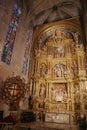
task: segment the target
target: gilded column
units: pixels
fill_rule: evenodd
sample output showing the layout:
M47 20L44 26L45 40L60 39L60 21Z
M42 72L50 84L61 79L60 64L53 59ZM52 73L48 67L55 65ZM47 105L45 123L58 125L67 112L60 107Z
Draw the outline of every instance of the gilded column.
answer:
M74 111L74 89L73 82L71 82L71 94L72 106L72 111Z

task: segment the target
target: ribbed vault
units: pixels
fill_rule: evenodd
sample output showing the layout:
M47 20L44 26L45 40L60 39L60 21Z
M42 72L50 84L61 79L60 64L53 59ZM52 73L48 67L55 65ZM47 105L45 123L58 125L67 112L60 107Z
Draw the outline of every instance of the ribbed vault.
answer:
M69 18L76 16L81 15L82 9L81 3L80 0L75 1L77 0L44 0L44 3L43 0L32 0L34 1L29 0L25 0L25 1L22 2L26 5L27 17L28 20L28 17L30 22L31 20L34 26L40 24L52 22L64 19Z

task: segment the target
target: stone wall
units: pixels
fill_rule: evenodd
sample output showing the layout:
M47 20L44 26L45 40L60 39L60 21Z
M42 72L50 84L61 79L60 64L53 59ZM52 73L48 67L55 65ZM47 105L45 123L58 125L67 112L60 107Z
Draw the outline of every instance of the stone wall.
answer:
M25 20L25 13L22 8L22 15L21 15L17 31L15 40L13 50L11 61L11 63L9 65L1 61L2 51L3 53L3 48L5 44L6 37L8 29L12 14L13 7L15 3L15 0L14 2L9 0L2 0L2 2L0 4L0 87L3 79L4 80L8 77L12 77L14 74L14 76L19 75L21 75L23 79L24 77L26 81L27 79L27 77L22 74L22 68L24 55L25 49L26 36L28 31L28 26L27 28L24 18ZM0 99L0 110L3 110L4 112L4 116L7 116L9 113L9 106Z
M8 29L12 14L12 10L15 3L16 2L11 2L10 0L10 5L8 2L6 5L3 3L5 0L1 3L0 8L0 26L1 24L0 29L0 81L4 80L8 77L10 76L10 78L13 74L15 75L19 75L23 76L21 72L22 70L23 60L25 48L25 43L26 39L27 31L28 28L25 27L26 23L24 23L24 14L25 16L24 11L22 14L20 18L19 25L17 31L15 40L14 45L12 56L11 62L10 65L8 65L1 61L1 57L4 45L5 45L6 36ZM27 78L25 77L24 77L25 79ZM9 3L9 0L8 1ZM6 6L7 5L9 6Z

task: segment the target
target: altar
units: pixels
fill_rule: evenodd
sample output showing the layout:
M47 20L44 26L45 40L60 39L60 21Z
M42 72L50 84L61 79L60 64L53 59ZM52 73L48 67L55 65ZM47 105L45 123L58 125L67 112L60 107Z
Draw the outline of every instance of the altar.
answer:
M70 114L62 113L46 113L45 116L45 121L48 122L52 122L66 124L70 124L71 120L70 118Z
M86 95L85 87L87 83L86 82L85 57L86 59L85 55L83 43L84 41L82 36L83 36L80 28L78 16L77 18L69 19L62 21L48 24L38 27L38 29L34 31L33 38L32 49L32 53L30 58L31 60L29 76L29 80L30 86L29 91L32 98L33 109L38 111L39 112L45 112L46 116L45 121L48 122L52 122L69 124L71 119L71 113L75 114L78 110L84 112L86 108ZM74 117L73 115L73 121L71 122L74 122Z

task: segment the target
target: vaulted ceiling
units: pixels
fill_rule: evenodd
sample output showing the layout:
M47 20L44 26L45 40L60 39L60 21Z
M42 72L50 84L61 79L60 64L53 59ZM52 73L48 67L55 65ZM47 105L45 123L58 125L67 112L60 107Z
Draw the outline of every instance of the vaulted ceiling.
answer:
M33 23L34 26L40 24L52 22L68 18L71 18L72 17L81 15L82 11L82 5L80 1L81 0L43 0L45 1L41 0L24 0L23 3L24 7L26 8L27 18L29 17L29 22L30 20L32 24Z
M21 23L22 23L24 28L28 28L28 26L32 26L34 27L41 24L53 22L65 19L70 18L77 16L81 16L83 19L82 18L84 24L83 24L85 32L86 38L87 40L87 0L0 0L0 17L2 19L1 17L8 17L8 14L11 13L12 13L12 9L15 3L17 2L22 8L22 14ZM84 14L84 18L83 16Z
M23 6L22 7L22 8L25 13L26 17L26 18L27 23L31 23L34 26L45 23L53 22L69 18L76 16L82 16L83 8L83 4L84 2L87 6L87 0L0 0L0 7L1 5L1 4L5 6L6 6L10 7L8 6L13 2L15 3L16 1Z

